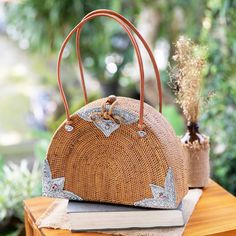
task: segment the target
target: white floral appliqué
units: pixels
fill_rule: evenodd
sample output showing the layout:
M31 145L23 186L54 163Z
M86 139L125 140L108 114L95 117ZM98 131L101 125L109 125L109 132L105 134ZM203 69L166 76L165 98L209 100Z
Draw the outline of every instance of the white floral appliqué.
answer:
M45 160L44 163L43 169L42 188L43 196L45 196L57 198L64 198L72 200L82 200L82 198L73 193L69 191L63 190L64 188L65 177L56 178L52 179L52 176L49 164L47 160Z
M170 167L167 172L167 174L165 180L164 188L153 184L150 184L151 189L153 197L154 198L146 198L140 201L135 202L134 205L136 206L152 208L169 209L174 209L178 207L176 204L176 193L174 183L174 179L172 171Z

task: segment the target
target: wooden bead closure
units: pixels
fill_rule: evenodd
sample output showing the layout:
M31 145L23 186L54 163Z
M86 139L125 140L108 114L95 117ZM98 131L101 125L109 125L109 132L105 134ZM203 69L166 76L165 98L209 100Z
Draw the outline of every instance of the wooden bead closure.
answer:
M110 95L107 100L107 101L109 104L113 104L116 100L116 96L114 95Z

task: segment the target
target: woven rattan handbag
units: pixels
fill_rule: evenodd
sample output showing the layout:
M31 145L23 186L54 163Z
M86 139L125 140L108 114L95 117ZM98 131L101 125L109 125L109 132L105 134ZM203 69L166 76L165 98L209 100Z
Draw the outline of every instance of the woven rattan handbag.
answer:
M179 204L187 191L187 184L182 145L170 125L161 113L162 103L162 97L159 73L153 54L145 41L133 25L126 19L117 13L109 10L96 10L85 17L69 34L63 43L59 54L57 72L59 88L65 108L67 118L57 130L53 137L44 163L43 178L43 195L51 197L60 197L69 199L112 203L154 208L176 208ZM110 96L87 104L87 95L85 87L79 47L80 32L84 23L98 16L104 16L112 18L119 22L128 35L135 49L139 65L140 79L140 100L123 97ZM62 55L66 44L74 33L76 33L77 51L83 90L86 103L84 107L74 114L70 115L66 98L62 86L60 76L60 67ZM141 55L136 40L131 32L135 33L149 53L155 71L159 93L159 112L144 102L144 73Z

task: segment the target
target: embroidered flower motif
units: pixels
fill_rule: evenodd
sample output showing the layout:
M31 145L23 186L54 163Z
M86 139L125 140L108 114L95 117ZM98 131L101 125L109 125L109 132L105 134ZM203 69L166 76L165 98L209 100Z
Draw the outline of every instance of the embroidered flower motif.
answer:
M102 112L102 107L96 107L94 108L88 108L82 109L77 112L78 116L86 121L93 122L96 127L101 130L106 137L108 137L116 130L120 127L120 123L126 124L130 124L134 123L138 121L138 116L129 112L129 111L115 107L113 108L112 113L113 116L119 118L119 122L115 122L114 120L106 119L98 115ZM110 105L107 105L106 108L108 111Z
M52 179L51 171L50 168L49 164L47 160L44 161L43 171L42 188L43 196L45 196L57 198L66 198L72 200L82 200L82 198L71 192L64 190L63 191L64 186L65 178L63 177Z
M137 206L153 208L159 208L170 209L177 208L176 203L176 194L175 190L173 173L170 167L167 172L167 174L165 180L164 188L153 184L150 184L151 189L153 197L154 198L146 198L140 201L135 202L134 205Z

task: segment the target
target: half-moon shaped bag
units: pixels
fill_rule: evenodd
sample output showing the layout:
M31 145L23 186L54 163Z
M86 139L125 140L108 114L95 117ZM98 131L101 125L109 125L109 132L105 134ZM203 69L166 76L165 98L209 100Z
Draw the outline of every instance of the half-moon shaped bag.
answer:
M117 13L110 10L96 10L87 15L69 34L63 43L58 57L57 74L58 83L66 114L66 119L57 130L52 139L48 151L43 170L43 196L67 198L69 199L132 205L144 207L169 209L177 207L187 192L186 172L184 162L184 153L180 142L170 125L161 113L162 105L162 96L160 79L158 69L153 55L148 45L134 26L126 19ZM112 18L119 22L128 35L134 47L138 59L140 76L140 100L123 97L110 96L106 98L100 99L88 104L79 47L80 32L84 23L98 16L104 16ZM65 46L75 32L76 33L77 53L82 84L86 105L71 116L67 102L62 86L60 76L60 68L62 56ZM149 55L155 71L159 93L159 112L144 102L144 72L141 54L136 40L131 32L135 33L146 49Z

